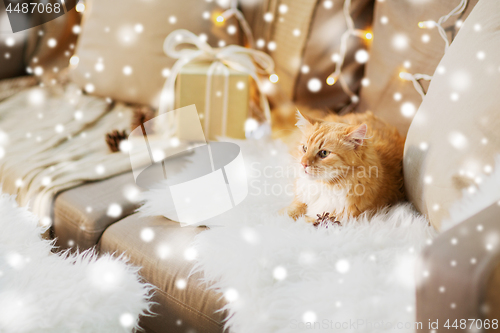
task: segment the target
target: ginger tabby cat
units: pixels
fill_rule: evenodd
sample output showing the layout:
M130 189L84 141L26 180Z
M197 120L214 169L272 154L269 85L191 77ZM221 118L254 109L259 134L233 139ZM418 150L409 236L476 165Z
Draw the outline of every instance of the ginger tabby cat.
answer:
M371 112L350 114L344 116L330 115L321 120L310 118L297 112L298 121L296 125L302 133L302 138L297 148L292 154L301 164L301 171L295 183L295 199L287 209L288 215L295 219L304 215L307 221L314 222L319 214L327 212L339 219L355 217L365 212L374 212L378 209L404 199L402 166L404 139L398 132L396 128L375 117Z

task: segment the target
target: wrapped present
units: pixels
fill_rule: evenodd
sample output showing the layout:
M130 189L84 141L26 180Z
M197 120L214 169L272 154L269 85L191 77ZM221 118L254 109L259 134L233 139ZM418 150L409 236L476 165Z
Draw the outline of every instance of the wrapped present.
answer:
M212 140L219 136L226 136L236 138L244 138L249 135L245 127L249 113L252 84L257 88L260 108L267 127L270 127L270 115L269 104L260 82L260 74L270 75L274 68L274 64L270 56L263 52L235 45L231 45L220 48L213 48L194 34L183 29L172 32L166 39L164 45L164 50L167 55L178 60L171 69L170 74L164 86L160 99L159 113L162 114L177 108L195 104L206 138ZM174 119L167 117L160 130L167 136L176 135L179 139L194 140L190 122L178 117Z
M220 61L188 64L181 69L176 81L175 94L175 109L193 104L196 106L205 136L209 140L214 140L219 136L226 136L241 139L245 139L245 122L249 113L250 85L253 84L251 76L246 73L228 67ZM192 133L193 125L178 117L177 122L177 133L180 139L191 140L197 137L196 133Z

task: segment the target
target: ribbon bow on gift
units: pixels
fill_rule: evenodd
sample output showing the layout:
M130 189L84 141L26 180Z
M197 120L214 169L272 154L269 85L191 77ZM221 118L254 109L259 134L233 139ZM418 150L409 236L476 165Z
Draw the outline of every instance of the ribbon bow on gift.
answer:
M223 121L225 122L227 118L227 106L229 74L229 68L245 73L251 76L256 83L260 93L260 103L266 119L270 124L270 110L268 101L262 89L258 74L264 74L268 75L272 73L274 69L274 63L271 57L264 52L235 45L231 45L220 48L213 48L207 43L191 32L183 29L176 30L169 34L165 40L163 47L165 53L172 58L178 59L172 68L169 76L165 83L160 99L159 112L161 114L173 110L174 106L175 92L175 82L182 67L191 62L212 62L207 72L207 77L205 107L205 135L208 137L211 89L211 79L214 72L217 68L221 68L224 72L225 78L225 97L223 113ZM224 123L222 127L225 135L226 124ZM171 120L170 125L174 124Z

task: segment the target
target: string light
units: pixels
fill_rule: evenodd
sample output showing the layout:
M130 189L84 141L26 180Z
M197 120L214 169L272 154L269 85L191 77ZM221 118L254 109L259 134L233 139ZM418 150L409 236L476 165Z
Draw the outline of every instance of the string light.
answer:
M338 82L340 83L343 90L351 99L352 103L357 103L359 99L351 90L348 85L341 73L347 50L347 45L349 37L354 36L367 40L373 40L373 35L371 32L355 28L353 19L350 14L351 0L345 0L343 7L343 13L346 21L347 29L341 36L340 47L336 63L335 71L327 77L326 82L330 86Z
M330 85L334 85L337 80L336 77L330 76L329 76L326 81L327 84Z
M418 23L418 26L423 29L431 29L435 27L436 26L436 22L432 21L422 21Z
M445 43L445 52L447 51L450 45L446 32L442 25L452 16L457 15L461 13L465 10L467 6L468 0L461 0L458 6L454 8L451 12L439 18L437 22L432 20L422 21L418 22L418 27L422 29L428 29L437 28L439 33L441 37ZM424 74L416 73L418 74L412 74L404 72L400 72L399 75L401 79L412 82L416 90L421 96L423 98L425 97L425 93L422 86L419 82L419 80L425 80L430 81L432 78L432 76ZM428 36L427 37L422 39L424 42L428 42Z
M432 78L432 76L424 74L416 73L418 74L413 74L406 72L400 72L399 75L400 78L407 81L411 81L413 83L414 87L423 99L425 96L425 91L424 93L423 88L421 85L418 81L424 79L422 80L430 81Z
M223 23L231 17L235 16L239 23L244 33L251 48L255 48L254 40L253 37L250 26L246 20L242 12L238 8L238 0L231 0L231 4L230 8L225 11L221 14L217 15L215 19L216 23L221 24Z
M465 10L467 6L468 0L461 0L458 6L453 9L450 13L439 18L438 22L432 20L422 21L418 23L418 26L423 29L431 29L435 27L438 29L440 35L445 42L445 51L447 50L450 44L445 30L442 25L452 16L457 15L461 13Z
M278 75L276 74L272 74L269 76L269 80L273 83L277 83L279 79Z

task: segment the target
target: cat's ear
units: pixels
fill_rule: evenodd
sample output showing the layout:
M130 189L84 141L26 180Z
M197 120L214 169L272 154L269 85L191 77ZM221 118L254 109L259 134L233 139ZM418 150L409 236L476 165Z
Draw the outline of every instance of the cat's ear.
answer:
M319 122L319 120L314 119L303 114L297 109L296 118L297 116L297 121L296 125L302 132L306 132L308 130L315 124Z
M357 147L362 145L364 140L366 139L367 130L367 126L366 124L362 124L347 135L347 140L354 145L354 148L358 148Z

